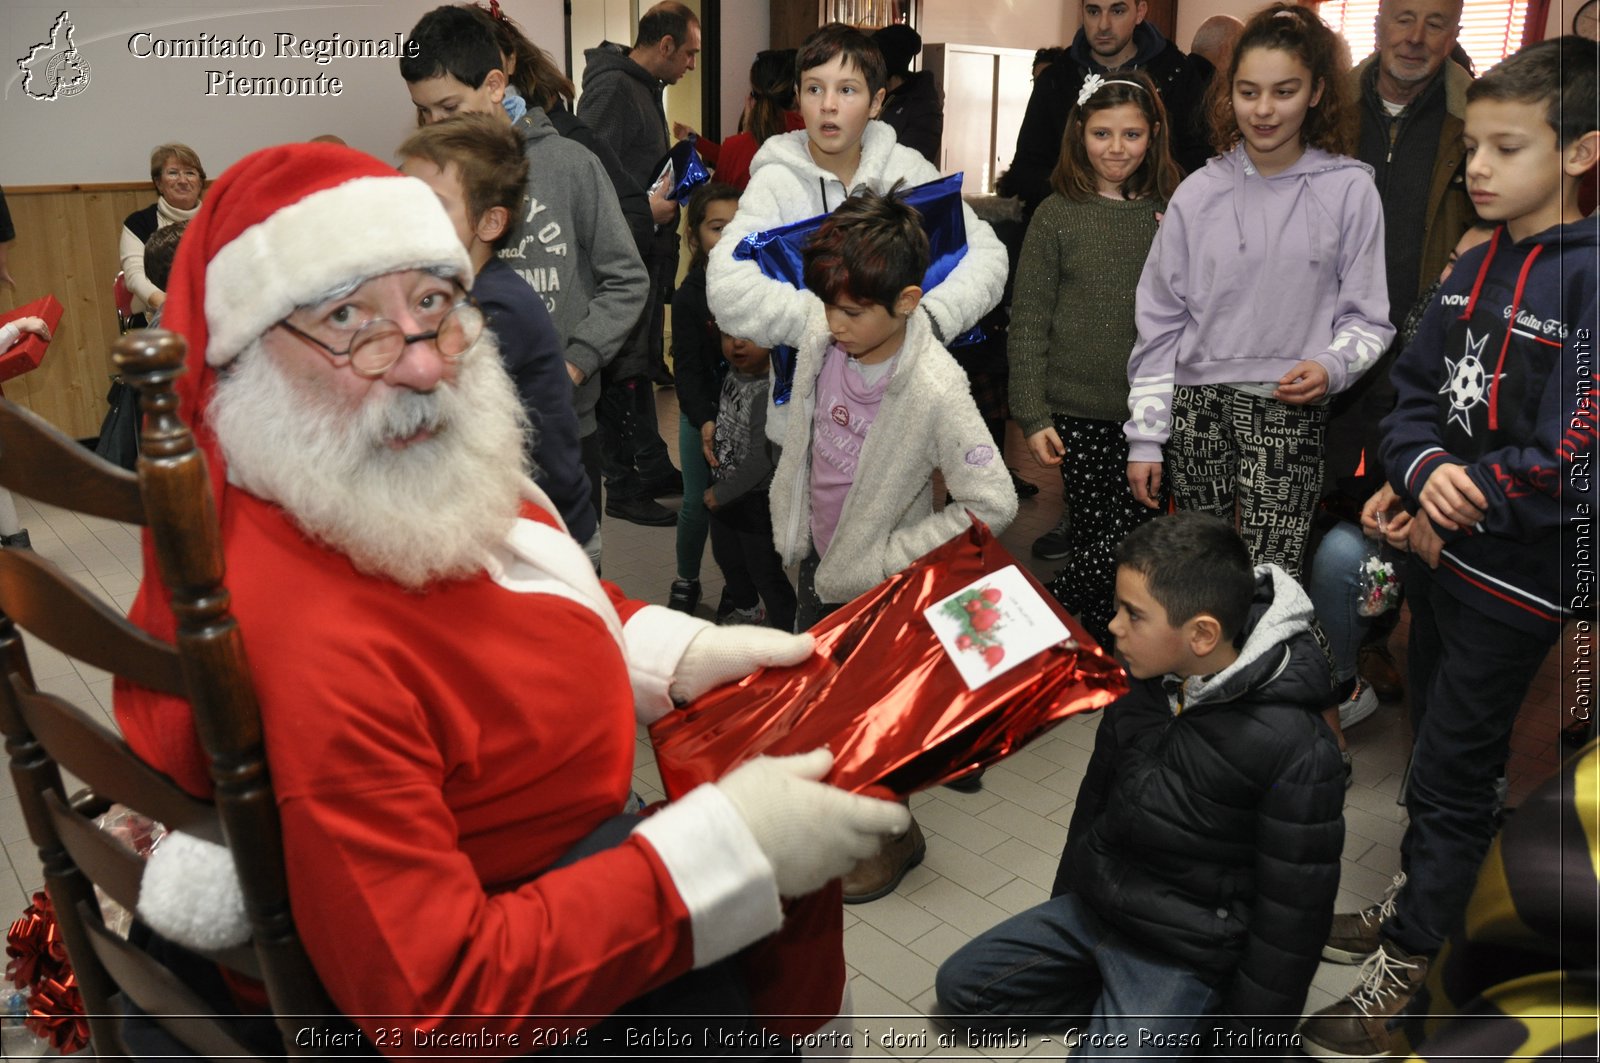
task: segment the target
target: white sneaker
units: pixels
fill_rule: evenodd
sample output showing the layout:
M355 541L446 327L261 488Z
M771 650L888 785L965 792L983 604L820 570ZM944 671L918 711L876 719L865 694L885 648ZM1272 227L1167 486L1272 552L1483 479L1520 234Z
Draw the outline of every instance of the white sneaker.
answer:
M761 626L766 624L767 616L765 608L760 603L748 608L733 608L717 623L724 625L752 625Z
M1348 730L1351 726L1364 720L1374 713L1379 706L1379 698L1371 686L1363 679L1358 678L1356 686L1350 697L1339 705L1339 724L1341 730Z

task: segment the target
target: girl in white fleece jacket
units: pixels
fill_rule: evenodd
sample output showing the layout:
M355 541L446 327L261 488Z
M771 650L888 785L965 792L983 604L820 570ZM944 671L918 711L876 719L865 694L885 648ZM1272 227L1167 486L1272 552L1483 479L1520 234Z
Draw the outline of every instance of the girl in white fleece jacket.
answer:
M710 258L707 274L708 306L724 330L765 346L799 346L809 320L821 309L817 295L764 276L754 261L735 261L732 253L745 236L830 212L861 187L883 193L902 180L909 187L933 181L941 175L922 155L897 143L893 129L876 119L885 94L886 76L876 47L861 60L831 44L826 27L809 37L799 52L799 104L807 129L769 138L751 162L751 177L736 214ZM988 225L963 206L967 251L948 276L921 300L921 310L938 342L948 342L973 327L1001 299L1008 268L1007 251ZM788 424L788 404L768 410L768 437L781 444Z

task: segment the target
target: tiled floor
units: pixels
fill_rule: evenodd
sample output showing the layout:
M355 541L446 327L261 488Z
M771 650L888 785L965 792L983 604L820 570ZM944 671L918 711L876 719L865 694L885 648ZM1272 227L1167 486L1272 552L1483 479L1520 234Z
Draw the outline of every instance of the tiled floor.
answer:
M845 910L846 952L852 971L856 1054L905 1058L973 1054L968 1047L937 1048L937 1033L926 1023L937 965L970 937L1047 897L1079 784L1090 754L1097 716L1072 718L986 774L982 791L969 795L941 789L913 796L912 805L928 839L927 857L889 898ZM1355 785L1347 792L1345 844L1339 906L1346 911L1378 900L1396 870L1405 814L1395 803L1409 739L1403 704L1386 706L1348 735L1355 758ZM19 507L36 549L125 610L133 598L141 567L137 538L130 528L34 507L19 497ZM1556 736L1562 722L1561 663L1552 653L1519 719L1509 771L1513 803L1552 771L1563 751ZM664 603L673 572L674 531L605 520L604 574L633 596ZM0 923L19 912L41 882L37 857L27 838L14 791L0 792L0 839L9 863L0 873ZM1035 499L1023 500L1018 518L1001 540L1040 576L1051 566L1031 560L1027 546L1057 521L1060 506L1057 474L1032 463L1014 430L1008 451L1014 466L1043 488ZM30 640L30 659L41 686L110 717L110 679ZM1319 1008L1343 994L1353 980L1354 969L1324 964L1310 990L1307 1009ZM642 734L638 747L637 788L650 800L662 795L651 752ZM1025 1048L980 1049L983 1058L1061 1054L1060 1042L1036 1039ZM706 587L701 612L709 616L722 586L708 553L702 575ZM671 391L660 394L661 422L675 449L677 408ZM899 1047L884 1046L891 1029L906 1039ZM1393 641L1403 661L1404 632Z

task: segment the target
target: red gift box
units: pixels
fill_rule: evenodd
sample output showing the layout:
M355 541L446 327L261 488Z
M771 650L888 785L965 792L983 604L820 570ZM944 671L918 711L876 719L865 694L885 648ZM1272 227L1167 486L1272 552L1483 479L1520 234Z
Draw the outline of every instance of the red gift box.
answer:
M24 333L19 342L0 354L0 383L38 368L41 364L49 342L31 333ZM43 319L54 337L64 309L52 294L0 315L0 325L25 317L38 317Z
M878 784L900 795L942 783L1001 759L1067 716L1104 707L1127 691L1126 674L978 522L971 528L836 612L812 629L818 649L808 660L792 668L766 669L710 692L650 726L657 763L667 795L674 798L757 755L792 755L827 745L836 759L827 781L854 793ZM977 582L1013 566L1065 625L1071 637L1048 647L971 689L924 613Z

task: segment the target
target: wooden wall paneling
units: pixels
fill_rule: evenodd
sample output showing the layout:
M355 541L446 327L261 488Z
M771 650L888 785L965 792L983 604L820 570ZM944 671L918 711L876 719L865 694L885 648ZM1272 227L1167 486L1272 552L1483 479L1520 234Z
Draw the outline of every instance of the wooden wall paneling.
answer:
M1174 39L1178 20L1178 0L1147 0L1146 20L1164 36L1170 40ZM1187 51L1186 43L1179 46Z
M798 48L805 36L820 25L818 0L770 0L770 23L771 39L769 47L775 49Z
M109 350L118 333L110 284L121 265L118 244L123 218L154 200L149 186L125 186L18 188L7 189L7 200L18 234L9 256L17 290L0 290L0 307L9 309L53 293L65 308L61 324L42 368L5 383L6 396L29 408L77 439L96 435L106 409L105 399L112 367Z

